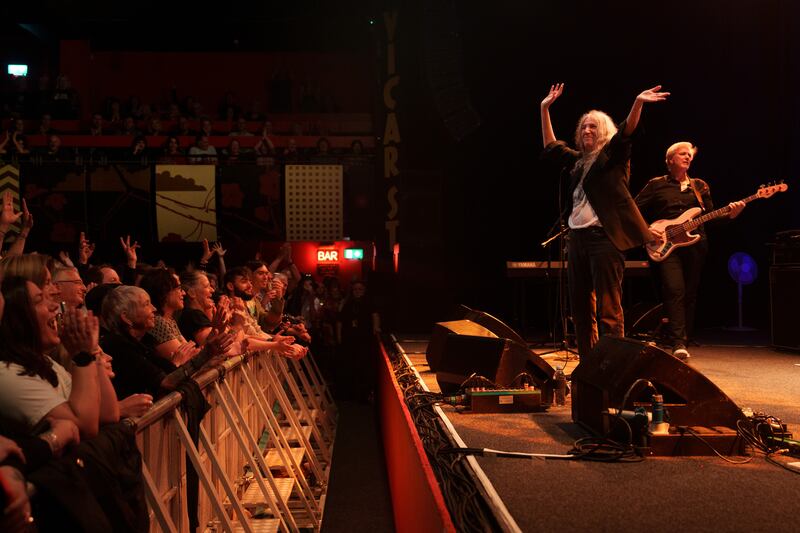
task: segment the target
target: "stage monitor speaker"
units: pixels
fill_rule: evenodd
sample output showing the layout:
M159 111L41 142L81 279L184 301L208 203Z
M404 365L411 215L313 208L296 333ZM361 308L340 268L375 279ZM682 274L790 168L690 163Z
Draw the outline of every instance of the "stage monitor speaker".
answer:
M691 426L736 428L736 423L743 416L738 406L703 374L657 347L634 340L608 337L601 337L594 349L582 359L572 374L572 414L573 420L601 434L609 432L609 417L602 414L610 408L632 410L639 405L650 406L653 391L643 383L633 386L638 379L649 380L664 397L664 405L669 413L670 426ZM623 400L630 389L627 402L622 406Z
M800 266L775 266L770 269L771 336L771 342L774 347L793 350L800 350L800 329L797 322L798 310L798 298L800 294Z
M516 377L523 372L530 374L535 385L544 391L545 397L552 386L553 369L548 363L532 352L524 345L510 339L499 337L483 326L470 320L453 321L436 323L426 354L426 358L431 371L435 372L442 394L452 394L458 392L464 382L473 374L481 375L502 387L508 387L512 385Z
M499 319L483 311L476 310L472 309L465 305L461 304L457 307L456 313L456 319L463 320L469 320L482 326L490 331L499 337L510 339L522 345L527 345L526 341L512 328Z

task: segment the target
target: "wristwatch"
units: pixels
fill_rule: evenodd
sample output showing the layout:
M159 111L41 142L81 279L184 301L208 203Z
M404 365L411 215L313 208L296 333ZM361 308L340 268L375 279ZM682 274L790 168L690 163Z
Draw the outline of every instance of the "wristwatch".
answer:
M85 351L81 351L76 354L72 359L73 363L78 367L85 367L95 361L95 356L90 353Z

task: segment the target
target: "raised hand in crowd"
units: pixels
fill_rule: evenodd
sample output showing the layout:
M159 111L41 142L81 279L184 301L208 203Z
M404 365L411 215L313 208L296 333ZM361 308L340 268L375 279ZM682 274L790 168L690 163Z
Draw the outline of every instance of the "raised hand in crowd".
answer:
M64 250L61 250L58 255L59 261L66 266L71 267L75 267L74 263L73 262L70 257L68 252Z
M124 240L121 236L120 241L127 260L127 265L131 268L136 268L137 263L138 259L136 249L142 247L138 244L138 240L131 244L131 238L129 234Z
M218 257L223 257L226 253L227 252L222 246L221 242L217 241L219 242L215 242L211 248L211 253L216 253ZM205 242L206 242L207 245L207 239Z
M152 408L153 404L153 397L149 394L138 393L127 397L119 402L119 406L120 418L140 417Z
M203 239L202 243L203 249L203 253L200 260L200 265L203 266L207 265L208 261L210 260L214 253L214 251L210 248L209 244L208 239Z
M79 265L87 265L95 249L95 244L90 242L85 236L84 232L81 232L79 238L78 259Z
M13 206L13 198L10 190L6 190L3 194L2 203L2 210L0 210L0 234L3 234L3 238L12 225L16 224L23 216L23 212L16 212Z
M13 198L10 190L6 190L3 196L2 203L2 209L0 212L0 245L5 238L7 232L13 224L20 222L21 228L16 240L7 252L7 256L21 255L24 250L25 241L33 225L33 215L28 211L27 204L23 198L21 202L22 208L22 212L16 212L13 206Z
M33 216L28 209L26 201L24 198L21 200L22 208L22 224L21 237L27 237L34 224Z

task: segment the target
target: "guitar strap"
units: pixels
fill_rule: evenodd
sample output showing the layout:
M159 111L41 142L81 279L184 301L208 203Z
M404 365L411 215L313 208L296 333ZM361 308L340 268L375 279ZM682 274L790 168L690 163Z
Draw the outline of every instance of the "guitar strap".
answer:
M694 179L690 179L691 186L694 193L698 201L700 206L703 210L704 212L706 211L706 207L700 194L696 186L696 180Z

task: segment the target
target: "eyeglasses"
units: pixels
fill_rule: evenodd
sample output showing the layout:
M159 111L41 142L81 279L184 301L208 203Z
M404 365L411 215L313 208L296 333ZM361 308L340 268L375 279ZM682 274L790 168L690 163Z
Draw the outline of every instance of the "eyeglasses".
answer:
M79 279L77 280L60 280L52 282L54 283L71 283L84 285L84 284L83 280Z

